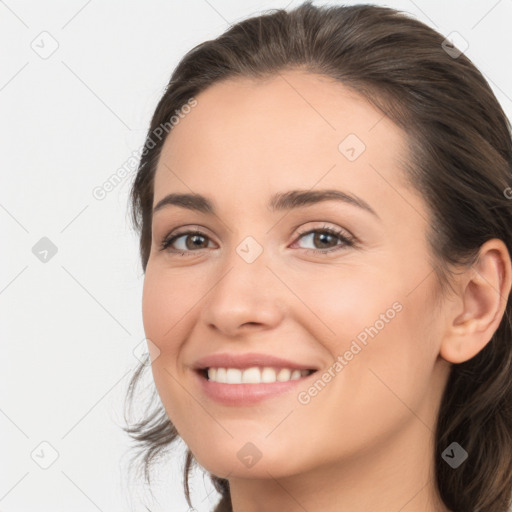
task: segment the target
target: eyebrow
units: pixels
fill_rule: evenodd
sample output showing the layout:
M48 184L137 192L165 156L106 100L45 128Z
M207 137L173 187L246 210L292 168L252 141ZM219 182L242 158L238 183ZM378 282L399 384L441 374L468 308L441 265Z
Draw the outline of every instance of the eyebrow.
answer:
M293 209L311 205L326 201L340 201L360 208L372 214L380 220L379 216L375 211L368 203L358 196L334 189L327 189L325 190L292 190L287 192L274 194L271 198L268 204L268 208L272 211L280 211ZM192 193L170 193L158 202L153 209L153 214L167 206L173 205L203 213L215 215L216 211L212 201L203 195Z

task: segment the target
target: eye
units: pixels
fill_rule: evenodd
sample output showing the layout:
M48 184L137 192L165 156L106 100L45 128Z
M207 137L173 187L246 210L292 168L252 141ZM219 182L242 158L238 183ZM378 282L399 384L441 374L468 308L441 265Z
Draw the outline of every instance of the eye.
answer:
M355 245L356 241L354 237L346 232L329 226L324 226L299 233L299 240L310 238L311 243L321 245L321 247L312 249L306 248L307 252L319 253L322 254L331 253L346 247L351 247ZM178 253L183 257L199 250L208 248L209 237L202 232L197 230L190 230L166 236L160 244L160 251L166 250L172 253ZM174 247L172 246L182 238L181 247ZM337 241L342 243L331 244Z
M179 253L184 256L188 252L195 252L195 249L200 249L207 248L207 241L205 247L203 247L205 240L209 240L208 236L201 232L196 230L191 230L165 237L160 244L160 250L169 250L170 252ZM184 239L185 244L181 243L182 247L178 247L169 249L178 239ZM191 243L187 243L189 239Z
M322 254L331 253L346 247L350 247L354 246L356 242L354 237L346 232L336 228L332 228L328 226L323 226L325 227L312 229L304 232L299 233L299 240L309 239L309 241L320 246L320 248L306 249L307 252L319 253ZM335 243L338 241L342 243Z

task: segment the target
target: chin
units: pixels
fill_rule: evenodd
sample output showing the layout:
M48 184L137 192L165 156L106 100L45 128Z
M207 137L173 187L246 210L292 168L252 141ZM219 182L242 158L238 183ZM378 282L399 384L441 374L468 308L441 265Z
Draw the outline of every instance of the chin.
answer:
M256 446L257 442L253 444L249 441L241 443L236 440L232 446L224 446L217 444L217 451L194 455L199 465L219 478L235 477L244 478L259 478L263 479L287 477L305 470L306 468L300 464L298 460L291 460L288 453L283 453L279 450L271 451L270 447L265 448Z

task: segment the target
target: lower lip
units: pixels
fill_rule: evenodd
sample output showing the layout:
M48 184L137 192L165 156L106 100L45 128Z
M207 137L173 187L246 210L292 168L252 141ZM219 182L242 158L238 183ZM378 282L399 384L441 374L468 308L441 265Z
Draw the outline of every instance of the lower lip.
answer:
M236 406L249 406L270 398L275 397L295 389L298 385L303 383L318 372L314 372L307 376L292 380L280 382L255 384L226 384L208 380L202 375L199 372L195 371L196 376L199 380L205 394L211 399L225 405Z

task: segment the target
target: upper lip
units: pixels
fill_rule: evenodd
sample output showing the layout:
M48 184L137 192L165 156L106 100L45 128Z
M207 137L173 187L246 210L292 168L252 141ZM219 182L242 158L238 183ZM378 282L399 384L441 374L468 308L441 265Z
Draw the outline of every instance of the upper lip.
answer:
M226 353L218 353L207 356L198 359L193 365L194 370L202 370L213 367L218 368L234 368L245 369L256 366L265 367L274 367L295 369L304 370L318 370L310 364L305 364L266 354L256 353L246 353L242 354Z

